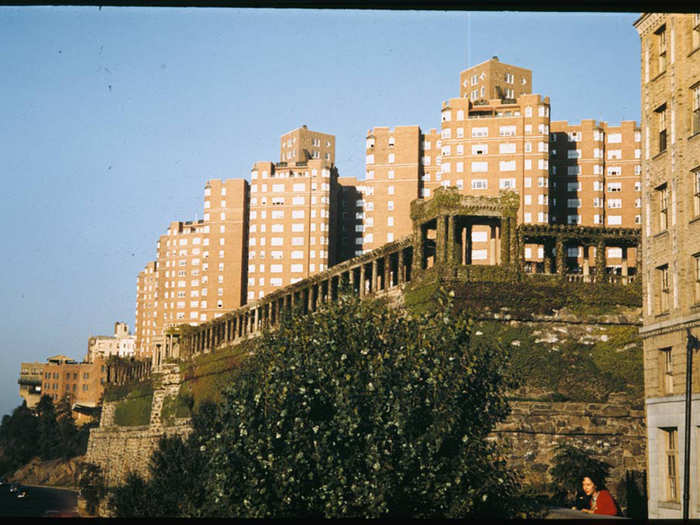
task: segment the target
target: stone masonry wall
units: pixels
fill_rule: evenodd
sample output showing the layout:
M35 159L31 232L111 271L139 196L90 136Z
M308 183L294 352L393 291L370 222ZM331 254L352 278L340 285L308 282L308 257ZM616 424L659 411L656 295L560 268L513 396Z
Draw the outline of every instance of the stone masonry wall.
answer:
M102 468L107 486L112 487L122 484L130 470L143 475L147 475L150 456L157 447L161 437L174 435L187 436L191 430L188 418L177 419L173 426L163 427L161 420L161 410L165 397L177 395L180 384L180 377L178 365L164 365L161 387L154 391L149 425L130 427L119 427L114 425L114 413L118 402L104 403L99 427L91 429L85 461L98 465Z
M491 436L509 443L512 451L508 459L510 465L520 470L526 477L526 482L541 486L551 481L548 470L552 466L556 445L564 443L590 452L598 459L610 463L612 467L608 487L614 494L619 483L624 480L627 471L642 472L646 470L646 428L644 411L630 408L628 403L613 398L607 403L539 402L516 401L511 403L512 412L506 421L497 426Z
M515 401L511 402L512 414L491 433L494 439L509 441L512 451L508 458L509 464L523 472L527 483L542 486L551 480L548 470L552 465L556 445L565 443L590 451L599 459L606 461L613 466L608 486L614 493L618 483L624 479L627 471L645 472L646 468L645 438L646 434L644 411L631 408L631 402L621 395L611 395L606 403ZM113 418L116 403L106 403L103 409L100 427L91 430L86 460L101 466L108 486L120 485L131 469L146 476L150 457L162 435L187 435L191 430L189 419L179 419L173 426L163 427L161 420L161 410L165 397L177 395L181 382L178 365L168 364L163 369L161 387L154 391L150 424L142 427L116 427ZM637 324L639 311L635 310L631 315L608 319L599 325L590 320L553 318L525 321L540 333L538 341L547 344L557 344L564 339L574 339L584 344L604 339L604 326L613 324L622 325ZM496 314L490 319L499 320L512 326L523 321Z

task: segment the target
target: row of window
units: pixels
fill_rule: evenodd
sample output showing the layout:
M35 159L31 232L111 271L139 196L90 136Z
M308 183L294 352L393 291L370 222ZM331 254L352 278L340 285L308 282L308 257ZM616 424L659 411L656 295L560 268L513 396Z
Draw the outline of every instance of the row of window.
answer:
M541 117L549 117L549 106L543 105L537 106L538 110L538 115ZM448 122L452 120L452 110L446 109L442 111L441 118L442 122ZM460 109L455 111L455 116L457 121L461 121L465 120L465 111ZM526 106L524 111L526 117L533 117L533 106ZM507 97L510 98L515 98L513 97ZM514 128L516 126L511 126Z
M252 264L249 267L249 273L256 273L256 268L258 273L264 273L267 271L272 274L279 273L285 273L284 266L283 264L270 264L267 270L265 264L256 265ZM304 263L289 263L289 272L294 273L304 273ZM247 283L251 286L255 285L255 278L250 276ZM318 263L319 271L323 271L327 266L323 263ZM258 278L259 280L258 285L264 285L264 278ZM310 263L310 265L315 267L315 263Z
M257 210L251 210L248 217L252 220L259 219L267 219L267 210L260 210L259 215ZM320 210L312 209L310 213L311 218L316 218L318 214L322 218L329 218L329 209L321 208ZM285 216L285 210L272 210L270 213L270 219L283 219ZM291 217L293 219L301 219L305 218L305 210L292 210Z
M666 314L670 309L670 300L672 291L669 265L666 263L655 268L655 282L656 288L654 305L656 314ZM697 253L692 256L692 274L691 274L693 286L691 287L693 295L693 300L695 304L700 303L700 253Z
M310 228L311 232L319 231L328 231L328 223L311 223ZM275 233L283 233L285 230L285 225L280 223L275 223L270 225L270 232ZM294 223L290 225L290 232L305 232L305 223ZM249 233L257 233L258 229L258 224L251 224L249 227ZM267 224L260 224L260 232L265 233L267 229Z
M266 246L266 237L258 237L260 238L251 237L249 240L249 246ZM270 237L270 246L285 246L285 239L282 237ZM305 237L291 237L291 246L301 246L305 245ZM329 239L325 236L321 236L318 238L319 244L323 245L328 244ZM313 245L316 244L316 236L309 237L309 244Z
M271 174L269 178L292 178L303 177L308 178L309 176L314 177L318 176L318 169L313 168L310 174L308 171L298 172L283 170ZM251 180L256 180L259 178L265 179L269 177L268 171L262 170L260 173L256 170L251 170ZM330 170L326 168L321 170L321 176L325 178L330 178Z
M669 228L669 207L670 191L667 183L663 183L654 189L654 201L657 217L656 223L659 233ZM700 167L691 171L691 178L693 186L692 203L693 217L700 217Z
M690 115L687 123L690 136L700 133L700 83L697 83L690 88ZM664 102L655 109L657 131L657 155L666 151L668 142L667 137L667 126L668 120L667 115L668 111L667 104Z
M285 193L287 190L285 184L271 184L269 187L270 192L275 193ZM296 183L292 185L291 191L294 192L304 193L308 191L306 183ZM257 193L259 187L261 192L265 193L268 192L268 184L261 184L258 188L258 184L251 184L251 193ZM323 183L320 185L321 191L330 191L330 183ZM316 182L312 182L310 187L312 191L318 191L319 187ZM206 205L208 201L205 201L205 209Z

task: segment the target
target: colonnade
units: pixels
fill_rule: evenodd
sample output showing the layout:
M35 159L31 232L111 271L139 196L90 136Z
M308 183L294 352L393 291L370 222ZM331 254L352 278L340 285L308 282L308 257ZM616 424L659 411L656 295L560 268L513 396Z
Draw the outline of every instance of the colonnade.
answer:
M178 340L171 335L165 342L165 355L187 358L197 354L210 352L218 347L237 343L259 333L265 329L277 326L283 317L298 309L304 314L314 312L323 304L337 300L342 290L346 289L359 297L388 291L410 281L412 277L413 246L408 238L382 247L369 253L337 265L322 273L274 292L256 302L242 307L196 327L192 332L182 336Z

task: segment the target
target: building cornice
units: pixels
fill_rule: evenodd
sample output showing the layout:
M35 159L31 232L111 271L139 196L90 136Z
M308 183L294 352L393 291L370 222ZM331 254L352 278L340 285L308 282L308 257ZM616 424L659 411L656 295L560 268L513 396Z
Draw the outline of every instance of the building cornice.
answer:
M647 338L662 335L695 327L700 326L700 313L694 315L684 316L679 319L671 319L643 326L640 330L639 333L642 338Z
M637 30L641 39L649 33L653 31L658 27L659 23L665 19L667 13L644 13L640 18L635 21L633 25Z

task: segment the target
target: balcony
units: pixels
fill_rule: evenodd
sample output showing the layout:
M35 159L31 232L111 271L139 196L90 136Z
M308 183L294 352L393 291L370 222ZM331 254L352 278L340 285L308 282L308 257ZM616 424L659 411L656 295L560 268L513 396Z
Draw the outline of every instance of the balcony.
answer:
M42 384L42 378L40 377L34 377L26 376L22 377L22 375L18 380L18 384L22 385L37 386L41 386Z

